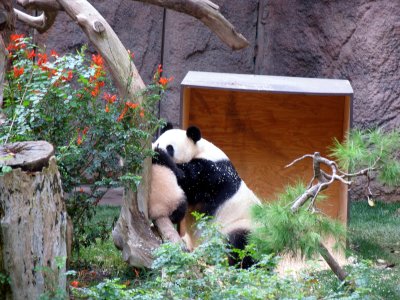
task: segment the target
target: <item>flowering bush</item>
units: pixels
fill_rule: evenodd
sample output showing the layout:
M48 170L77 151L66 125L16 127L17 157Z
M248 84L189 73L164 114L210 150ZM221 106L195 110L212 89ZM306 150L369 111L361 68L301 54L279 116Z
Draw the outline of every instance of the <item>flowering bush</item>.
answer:
M154 76L154 82L136 96L143 99L140 105L137 99L119 99L107 78L103 60L100 55L92 55L91 59L87 59L84 48L75 54L59 55L53 49L49 54L31 43L31 39L18 35L12 35L10 45L6 48L10 51L11 68L7 75L7 85L4 91L4 106L2 111L8 119L0 129L0 142L5 143L26 140L46 140L54 145L61 174L64 191L68 193L67 206L68 212L73 219L76 236L74 243L76 249L80 245L88 246L96 237L107 237L104 233L110 231L100 224L90 229L85 226L88 219L92 217L94 206L109 188L125 183L134 188L140 180L140 173L143 160L152 154L143 141L149 140L160 124L154 113L156 105L171 78L161 78L161 65Z

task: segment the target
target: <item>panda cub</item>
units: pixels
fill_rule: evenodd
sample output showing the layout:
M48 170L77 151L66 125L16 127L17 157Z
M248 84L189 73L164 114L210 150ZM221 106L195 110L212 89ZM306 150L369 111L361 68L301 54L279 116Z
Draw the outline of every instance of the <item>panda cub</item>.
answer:
M188 215L181 224L184 232L180 231L181 236L188 234L192 242L196 240L193 232L191 230L190 212L195 211L214 217L214 221L220 225L221 232L226 235L230 244L235 248L244 249L247 242L247 237L252 228L250 217L250 207L261 202L240 177L229 159L223 151L210 142L201 137L201 131L193 125L186 130L172 129L165 131L153 144L153 148L165 150L179 168L183 171L184 175L177 178L178 184L185 193L188 204ZM245 258L242 262L242 267L249 267L252 263L251 258ZM235 258L230 256L230 264L236 263Z
M149 217L151 220L155 220L161 217L169 217L173 224L177 224L182 221L187 210L187 203L185 193L179 185L177 179L183 177L184 175L183 171L179 169L168 154L161 149L157 148L153 150L157 153L152 160L151 178L152 178L149 201L148 205L149 209Z

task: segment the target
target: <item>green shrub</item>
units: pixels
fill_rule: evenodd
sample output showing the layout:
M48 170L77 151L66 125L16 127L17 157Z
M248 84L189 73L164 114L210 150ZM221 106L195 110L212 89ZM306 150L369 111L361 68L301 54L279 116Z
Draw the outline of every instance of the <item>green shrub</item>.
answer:
M26 140L46 140L55 146L56 156L62 179L63 189L68 195L66 202L68 212L73 221L75 234L74 247L87 246L94 242L96 238L106 239L111 230L101 223L90 228L86 226L95 213L94 207L109 188L126 184L134 189L140 180L140 173L143 160L152 154L144 142L149 140L156 129L161 125L154 113L155 105L160 98L167 82L161 80L159 69L154 78L154 82L136 95L144 100L140 105L138 99L120 99L113 93L114 89L108 81L103 61L100 55L94 55L88 60L84 47L75 54L58 55L54 50L48 53L31 43L31 39L18 35L13 35L9 47L11 64L11 71L7 73L7 84L4 90L4 107L1 111L7 116L7 122L0 127L0 144Z

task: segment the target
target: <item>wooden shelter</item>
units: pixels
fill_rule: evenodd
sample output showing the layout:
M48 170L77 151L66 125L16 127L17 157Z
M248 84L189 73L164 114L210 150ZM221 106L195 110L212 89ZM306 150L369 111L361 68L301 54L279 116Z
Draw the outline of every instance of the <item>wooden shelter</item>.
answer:
M181 128L186 128L191 125L197 125L202 131L203 137L220 147L230 158L243 179L251 189L265 201L273 200L276 193L282 191L285 185L301 180L306 184L312 177L312 160L303 160L288 169L284 167L298 157L318 151L324 156L329 156L329 149L335 139L342 141L351 126L352 112L352 100L353 90L348 80L251 75L222 73L196 72L190 71L181 83ZM343 184L335 182L324 194L328 196L326 200L319 204L323 211L334 218L347 222L348 202L347 187Z

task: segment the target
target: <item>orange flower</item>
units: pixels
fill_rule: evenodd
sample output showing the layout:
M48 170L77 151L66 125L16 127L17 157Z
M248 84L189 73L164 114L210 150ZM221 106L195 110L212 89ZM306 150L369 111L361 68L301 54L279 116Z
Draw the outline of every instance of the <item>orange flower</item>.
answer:
M80 133L78 133L77 144L77 145L81 145L82 143L82 137Z
M55 50L51 50L50 56L51 54L51 56L56 58L60 56L58 54Z
M139 270L135 268L133 269L135 273L136 278L137 277L139 277Z
M41 66L49 61L48 60L47 54L43 54L39 53L37 56L39 57L38 63L37 61L38 66Z
M116 101L117 95L112 95L108 93L104 92L103 97L108 103L114 103Z
M108 113L109 111L109 107L107 102L105 109L105 112Z
M18 69L15 65L13 69L14 78L17 78L21 76L24 72L24 67L19 68Z
M97 84L94 89L91 91L91 95L94 97L98 96L99 94L99 88Z
M145 116L144 109L142 108L139 115L140 115L141 119L142 118Z
M137 103L129 102L129 101L125 103L125 107L126 106L133 109L137 108L139 105Z
M120 115L117 119L117 121L121 121L124 117L128 109L128 107L129 106L125 105L123 110Z
M33 59L35 56L35 51L32 49L31 51L27 53L27 58L29 59Z
M159 83L164 87L170 82L173 80L173 77L168 78L164 77L162 77L159 79Z
M104 87L105 83L104 81L100 81L96 84L100 87Z
M75 288L79 287L79 281L75 280L71 282L70 285Z
M95 55L94 53L92 56L92 60L95 65L99 66L103 66L103 59L100 54Z

